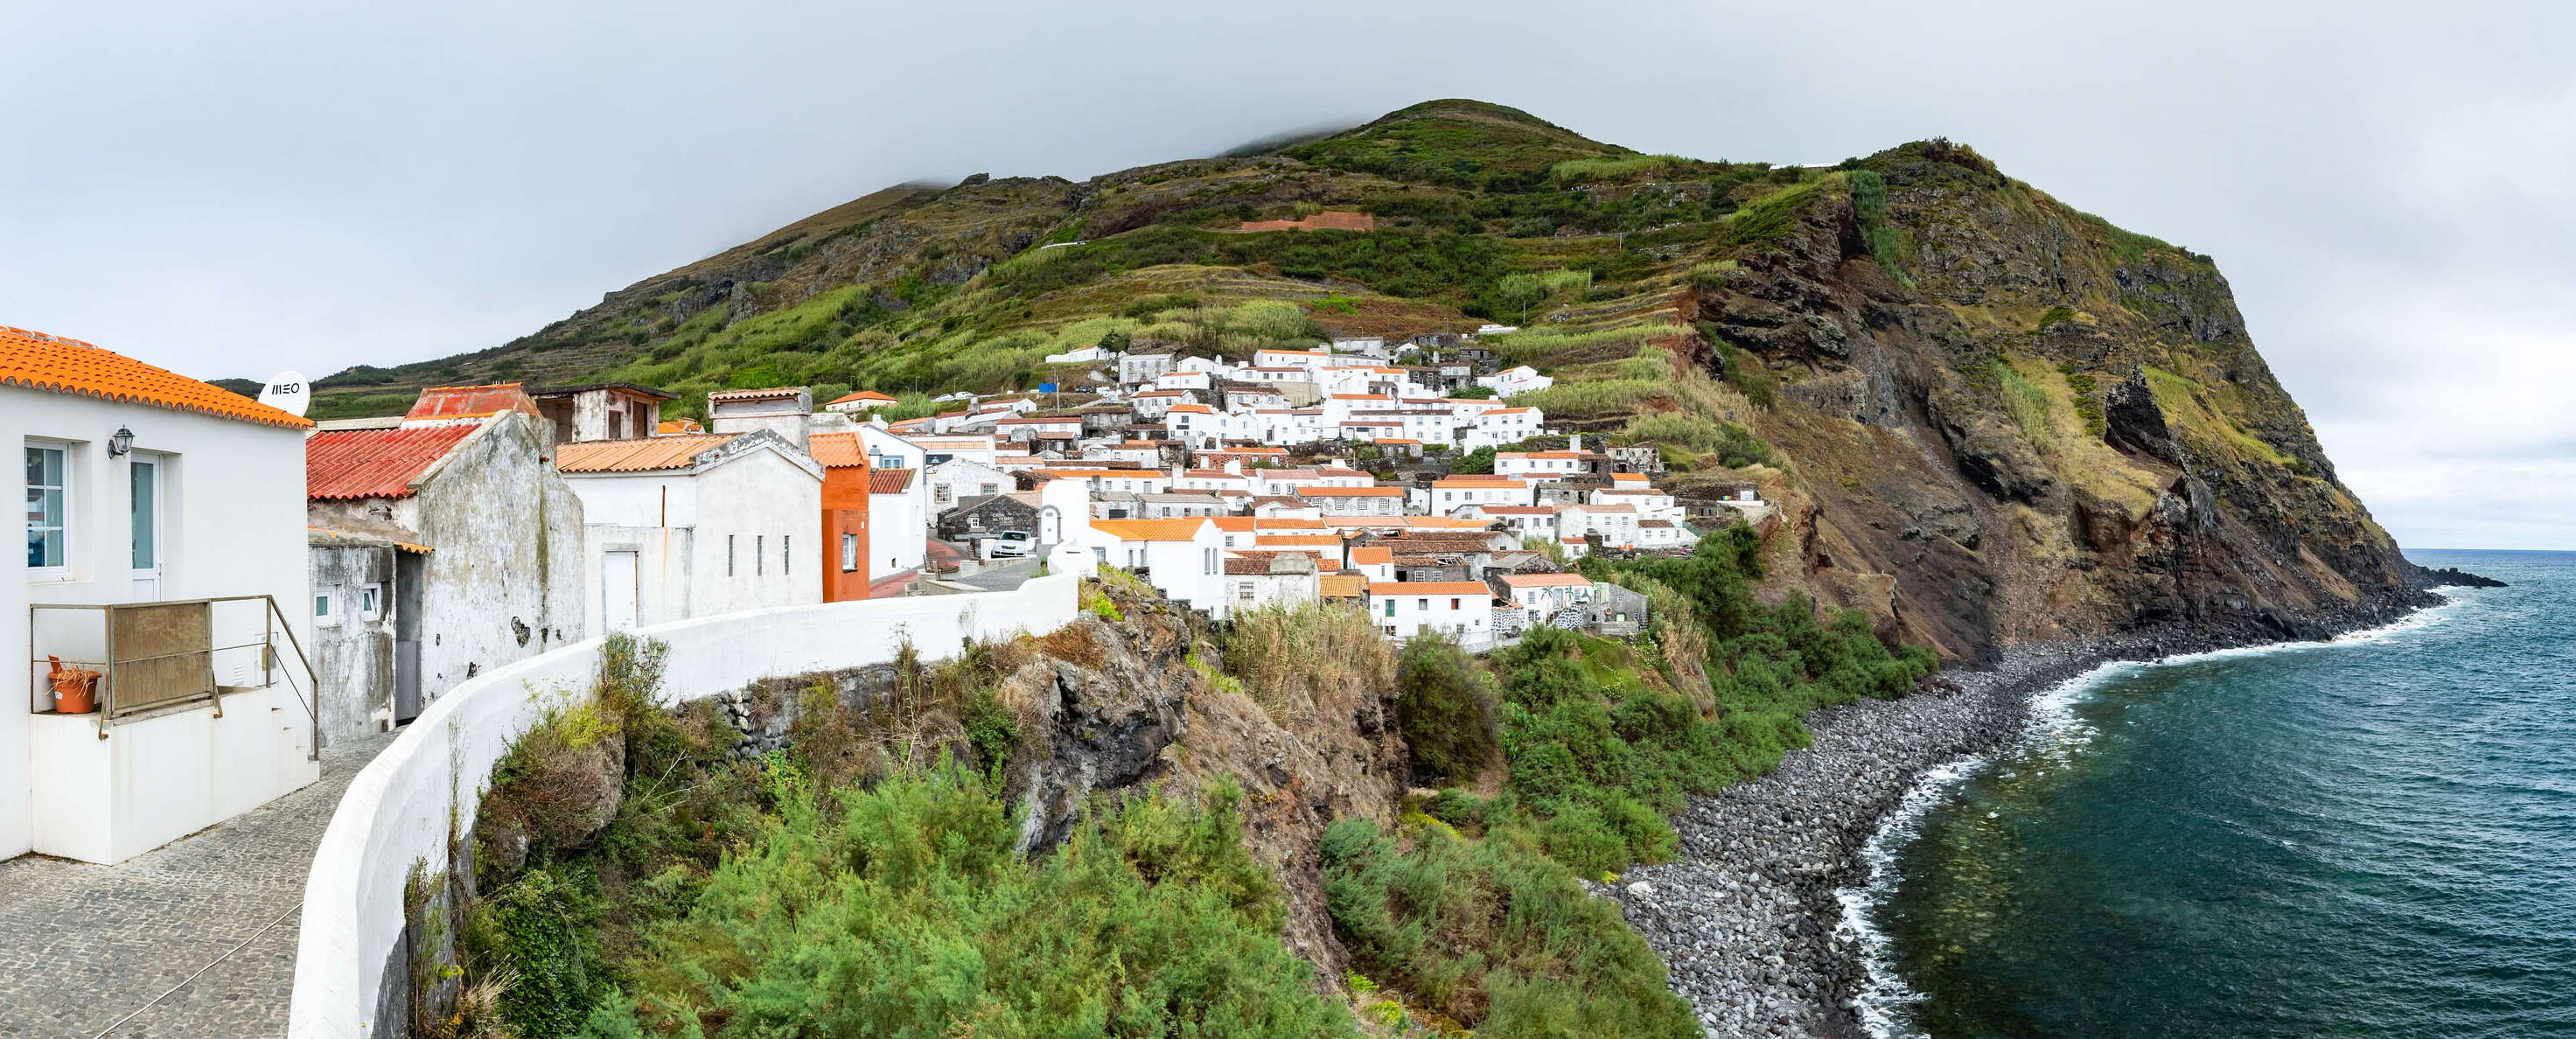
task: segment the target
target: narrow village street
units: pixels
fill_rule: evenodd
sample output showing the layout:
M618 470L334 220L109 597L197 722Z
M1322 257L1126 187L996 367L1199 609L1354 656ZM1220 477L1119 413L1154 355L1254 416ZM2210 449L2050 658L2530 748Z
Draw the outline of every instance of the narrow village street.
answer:
M320 781L231 820L112 867L30 855L0 863L0 1024L0 1038L189 1037L199 1039L243 1039L284 1034L293 977L301 900L314 847L352 776L395 738L384 733L325 749Z

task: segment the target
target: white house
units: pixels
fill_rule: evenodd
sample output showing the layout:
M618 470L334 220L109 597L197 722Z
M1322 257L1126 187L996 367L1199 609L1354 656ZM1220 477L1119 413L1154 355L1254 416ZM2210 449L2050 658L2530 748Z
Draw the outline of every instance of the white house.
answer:
M746 433L724 433L557 445L555 464L584 506L587 631L603 633L740 610L821 602L822 583L816 573L823 472L814 459L769 428Z
M929 452L921 444L891 431L882 423L861 423L852 430L858 437L863 453L870 457L871 468L898 468L917 469L925 467Z
M857 415L864 415L900 402L894 397L881 393L863 390L850 393L826 403L823 407L826 412Z
M1406 495L1403 487L1358 487L1307 486L1296 489L1296 496L1314 504L1327 516L1398 516L1403 514Z
M869 472L869 579L871 583L899 573L920 568L926 561L929 526L939 511L931 506L931 490L918 469L872 468Z
M1694 546L1698 539L1698 534L1686 525L1677 521L1665 519L1647 519L1639 521L1638 548L1676 548Z
M1588 603L1593 599L1593 582L1582 575L1571 573L1539 573L1535 574L1505 574L1498 578L1512 603L1530 612L1535 619L1543 620L1561 610Z
M1301 553L1285 552L1223 558L1223 590L1227 616L1239 615L1245 611L1273 606L1292 608L1315 600L1318 596L1318 568L1314 557Z
M1098 562L1138 571L1169 598L1181 601L1221 621L1228 615L1223 586L1222 533L1213 521L1204 517L1161 519L1094 519L1089 522L1096 536L1093 553Z
M1446 634L1463 644L1479 648L1491 642L1493 592L1480 581L1451 582L1373 582L1367 586L1367 607L1372 622L1389 638L1400 641L1430 630Z
M1554 481L1576 476L1585 471L1585 455L1575 449L1531 452L1497 452L1494 463L1495 474L1535 481Z
M1529 505L1531 506L1470 506L1459 511L1456 515L1466 518L1503 522L1514 535L1525 539L1534 537L1555 542L1560 536L1558 525L1558 507Z
M1544 433L1544 413L1536 407L1504 407L1480 410L1472 418L1473 425L1466 430L1460 446L1469 451L1482 447L1500 447L1516 443Z
M247 811L318 778L311 680L286 639L312 643L312 605L306 567L304 419L84 342L0 326L0 436L20 453L13 499L26 550L0 561L0 859L32 852L92 862L116 863ZM60 711L43 660L51 655L70 667L101 672L86 713Z
M1497 397L1506 399L1522 393L1548 388L1554 381L1552 377L1540 374L1528 366L1517 366L1493 374L1475 378L1477 384L1494 390Z
M1101 363L1114 361L1119 357L1119 353L1099 345L1091 345L1062 353L1045 356L1044 362L1048 364L1080 364Z
M1018 485L1013 475L993 466L963 457L953 457L930 466L926 471L928 490L927 508L933 517L954 507L966 498L988 496L1016 490Z
M1613 547L1636 547L1639 543L1638 513L1634 506L1624 505L1576 504L1559 507L1559 533L1561 538L1582 539L1586 534L1598 533L1605 545Z
M1457 515L1461 508L1472 506L1527 506L1535 503L1534 491L1527 482L1506 477L1475 475L1453 475L1437 479L1427 491L1427 512L1433 515Z

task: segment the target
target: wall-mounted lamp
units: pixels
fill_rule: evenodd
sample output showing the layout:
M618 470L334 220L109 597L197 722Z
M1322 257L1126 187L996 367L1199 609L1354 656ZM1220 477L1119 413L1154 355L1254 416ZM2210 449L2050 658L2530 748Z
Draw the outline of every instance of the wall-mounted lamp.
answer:
M124 456L131 451L134 435L130 429L121 426L108 440L108 453L111 458Z

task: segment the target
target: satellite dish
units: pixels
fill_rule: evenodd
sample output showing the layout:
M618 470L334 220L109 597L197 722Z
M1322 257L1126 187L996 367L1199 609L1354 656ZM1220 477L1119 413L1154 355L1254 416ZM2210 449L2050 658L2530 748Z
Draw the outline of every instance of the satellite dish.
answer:
M277 373L267 381L257 398L258 402L300 417L307 413L311 398L311 386L300 373L290 370Z

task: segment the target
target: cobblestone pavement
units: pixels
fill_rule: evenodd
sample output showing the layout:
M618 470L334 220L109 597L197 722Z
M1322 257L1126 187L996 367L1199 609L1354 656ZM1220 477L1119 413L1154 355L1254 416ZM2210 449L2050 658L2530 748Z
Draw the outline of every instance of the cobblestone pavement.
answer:
M229 821L112 867L29 856L0 863L0 1037L171 1037L225 1039L283 1034L291 989L300 902L315 845L350 778L394 737L389 733L325 750L318 782Z

